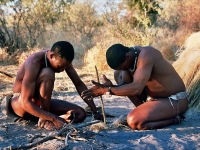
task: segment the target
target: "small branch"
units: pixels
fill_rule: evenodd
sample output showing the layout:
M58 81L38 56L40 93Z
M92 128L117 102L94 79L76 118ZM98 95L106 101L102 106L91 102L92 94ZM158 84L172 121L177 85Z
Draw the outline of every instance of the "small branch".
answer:
M23 149L25 149L33 147L38 144L43 143L41 142L45 142L49 140L50 140L59 136L66 130L70 128L70 125L69 127L67 123L66 126L65 126L58 132L43 138L41 140L31 143L29 143L27 144L14 147L12 147L12 150ZM80 128L84 127L94 124L101 122L98 120L94 120L96 121L89 122L87 123L74 126L76 128ZM73 127L72 125L72 128L74 131Z
M69 137L73 131L72 129L66 136L65 143L66 148L68 145L68 141Z
M102 110L104 122L105 126L106 124L106 118L104 106L103 100L102 96L100 96L101 102ZM97 77L98 83L100 83L99 78L97 67L95 66L96 73Z
M1 73L11 78L13 78L13 76L5 72L0 70L0 74Z

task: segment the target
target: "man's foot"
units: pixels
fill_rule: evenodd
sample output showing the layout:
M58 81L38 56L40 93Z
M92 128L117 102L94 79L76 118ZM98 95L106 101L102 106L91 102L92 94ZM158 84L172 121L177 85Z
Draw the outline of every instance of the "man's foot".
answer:
M186 119L185 118L185 116L184 116L180 114L181 115L176 116L173 120L173 124L181 124L182 120Z
M64 119L69 123L73 123L76 118L74 117L76 117L74 112L72 111L74 110L71 110L66 113L66 114L58 116Z

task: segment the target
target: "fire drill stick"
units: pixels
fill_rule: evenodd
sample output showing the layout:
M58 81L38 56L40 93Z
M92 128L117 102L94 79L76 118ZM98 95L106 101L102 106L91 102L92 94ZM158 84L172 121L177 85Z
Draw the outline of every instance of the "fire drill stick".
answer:
M103 99L101 95L100 97L102 109L102 111L104 122L105 125L106 123L106 117L105 113ZM96 65L95 64L95 68L98 82L100 84L98 72Z

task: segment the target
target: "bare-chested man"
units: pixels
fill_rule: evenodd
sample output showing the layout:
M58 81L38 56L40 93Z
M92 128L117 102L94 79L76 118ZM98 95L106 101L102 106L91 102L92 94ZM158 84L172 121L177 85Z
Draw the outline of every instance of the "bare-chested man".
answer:
M133 103L136 107L128 114L127 118L127 122L130 127L134 129L141 130L155 129L160 128L177 123L181 119L180 116L185 113L188 108L188 101L185 86L182 80L171 64L167 60L163 58L162 54L154 48L149 46L145 47L135 46L137 47L126 47L120 44L113 45L107 50L106 55L107 62L110 67L115 70L114 73L114 77L118 85L113 85L111 81L104 76L105 83L100 85L93 81L95 85L90 89L82 92L82 96L97 96L102 95L108 92L112 95L124 96L128 96Z
M34 116L40 119L38 121L38 126L45 128L49 130L58 129L62 127L66 122L69 122L73 119L74 122L82 122L86 118L86 114L83 108L81 107L63 100L51 99L53 88L54 88L55 74L60 72L65 71L74 84L79 94L88 88L86 86L79 77L72 64L74 57L74 48L69 42L65 41L58 41L52 46L51 50L44 50L35 53L28 57L19 69L16 78L13 89L14 94L19 96L14 96L11 100L11 108L14 113L18 116L25 118L30 119ZM88 101L87 97L83 99L89 106L94 113L94 119L102 119L102 115L97 112L96 107L93 101Z

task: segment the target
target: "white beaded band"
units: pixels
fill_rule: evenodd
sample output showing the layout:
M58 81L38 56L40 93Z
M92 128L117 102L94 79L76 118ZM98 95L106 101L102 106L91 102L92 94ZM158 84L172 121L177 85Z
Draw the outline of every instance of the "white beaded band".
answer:
M111 93L111 87L109 87L107 92L106 93L106 97L111 97L112 96Z

